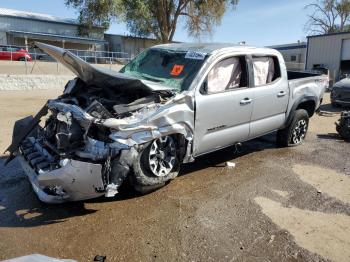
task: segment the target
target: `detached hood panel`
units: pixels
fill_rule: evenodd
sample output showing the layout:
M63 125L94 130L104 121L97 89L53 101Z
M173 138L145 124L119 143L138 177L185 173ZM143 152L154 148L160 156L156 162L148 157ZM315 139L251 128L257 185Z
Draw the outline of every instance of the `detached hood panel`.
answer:
M166 87L161 87L148 82L131 77L122 74L115 71L99 68L88 63L83 60L65 49L50 45L38 42L35 42L35 45L44 52L52 57L61 63L75 74L88 85L93 85L98 86L104 88L115 88L120 89L120 91L126 90L126 88L129 92L131 88L134 91L140 90L145 91L166 90L170 89Z

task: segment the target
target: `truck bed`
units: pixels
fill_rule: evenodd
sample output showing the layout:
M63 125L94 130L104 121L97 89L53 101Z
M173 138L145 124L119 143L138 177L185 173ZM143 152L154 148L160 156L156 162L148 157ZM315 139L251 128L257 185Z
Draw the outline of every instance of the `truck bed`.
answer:
M292 71L287 71L288 77L289 86L293 88L299 88L303 86L307 86L309 87L313 86L317 88L317 89L321 88L321 89L325 87L328 88L329 84L329 80L328 76L321 73L302 71L304 72Z
M305 95L309 93L314 94L320 99L317 103L316 107L317 109L322 101L324 91L329 87L329 79L327 75L321 73L302 71L304 72L291 71L287 71L288 77L288 81L290 89L293 95L299 93L304 93Z
M305 71L299 72L301 71L287 71L288 79L289 80L293 80L297 79L313 77L319 76L323 75L321 73L309 72Z

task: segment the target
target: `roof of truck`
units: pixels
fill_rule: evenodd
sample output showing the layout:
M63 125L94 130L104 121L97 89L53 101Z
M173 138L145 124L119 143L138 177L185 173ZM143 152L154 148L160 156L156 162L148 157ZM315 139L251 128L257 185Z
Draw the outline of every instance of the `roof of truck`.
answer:
M250 46L225 43L169 43L171 44L166 44L154 46L153 48L159 48L171 50L184 51L192 51L205 53L210 54L223 50L238 51L240 51L244 49L256 50L257 52L261 52L268 51L270 52L274 49L265 48L261 48Z

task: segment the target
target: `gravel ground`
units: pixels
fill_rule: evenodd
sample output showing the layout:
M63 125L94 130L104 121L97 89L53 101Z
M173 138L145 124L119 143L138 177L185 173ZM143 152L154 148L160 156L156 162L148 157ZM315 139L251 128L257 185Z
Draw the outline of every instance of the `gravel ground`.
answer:
M39 253L54 257L71 258L80 261L92 261L95 255L106 255L108 261L315 261L350 261L350 173L349 144L339 139L336 135L334 123L340 115L330 107L326 98L323 115L313 117L306 143L296 148L276 148L273 134L243 144L238 153L231 147L197 159L195 163L184 165L179 177L158 191L142 196L134 194L127 188L123 188L121 193L113 199L100 198L95 200L57 205L44 205L37 200L16 160L5 168L0 162L0 260L33 253ZM58 90L23 92L0 92L0 150L4 150L9 143L12 126L15 119L37 111L47 98L57 96ZM237 164L234 168L225 167L226 160ZM7 157L2 155L1 163Z

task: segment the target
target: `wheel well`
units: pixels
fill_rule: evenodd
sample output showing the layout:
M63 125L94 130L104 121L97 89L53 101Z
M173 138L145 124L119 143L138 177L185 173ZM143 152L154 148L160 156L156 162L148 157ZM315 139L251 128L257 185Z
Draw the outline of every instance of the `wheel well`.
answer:
M172 135L175 139L175 142L179 151L179 158L181 162L185 156L188 142L185 137L184 135L180 134L174 134Z
M316 103L312 100L307 100L309 101L305 101L301 103L300 103L296 109L296 110L301 109L303 109L307 111L310 118L311 117L315 114L314 113L316 108Z

